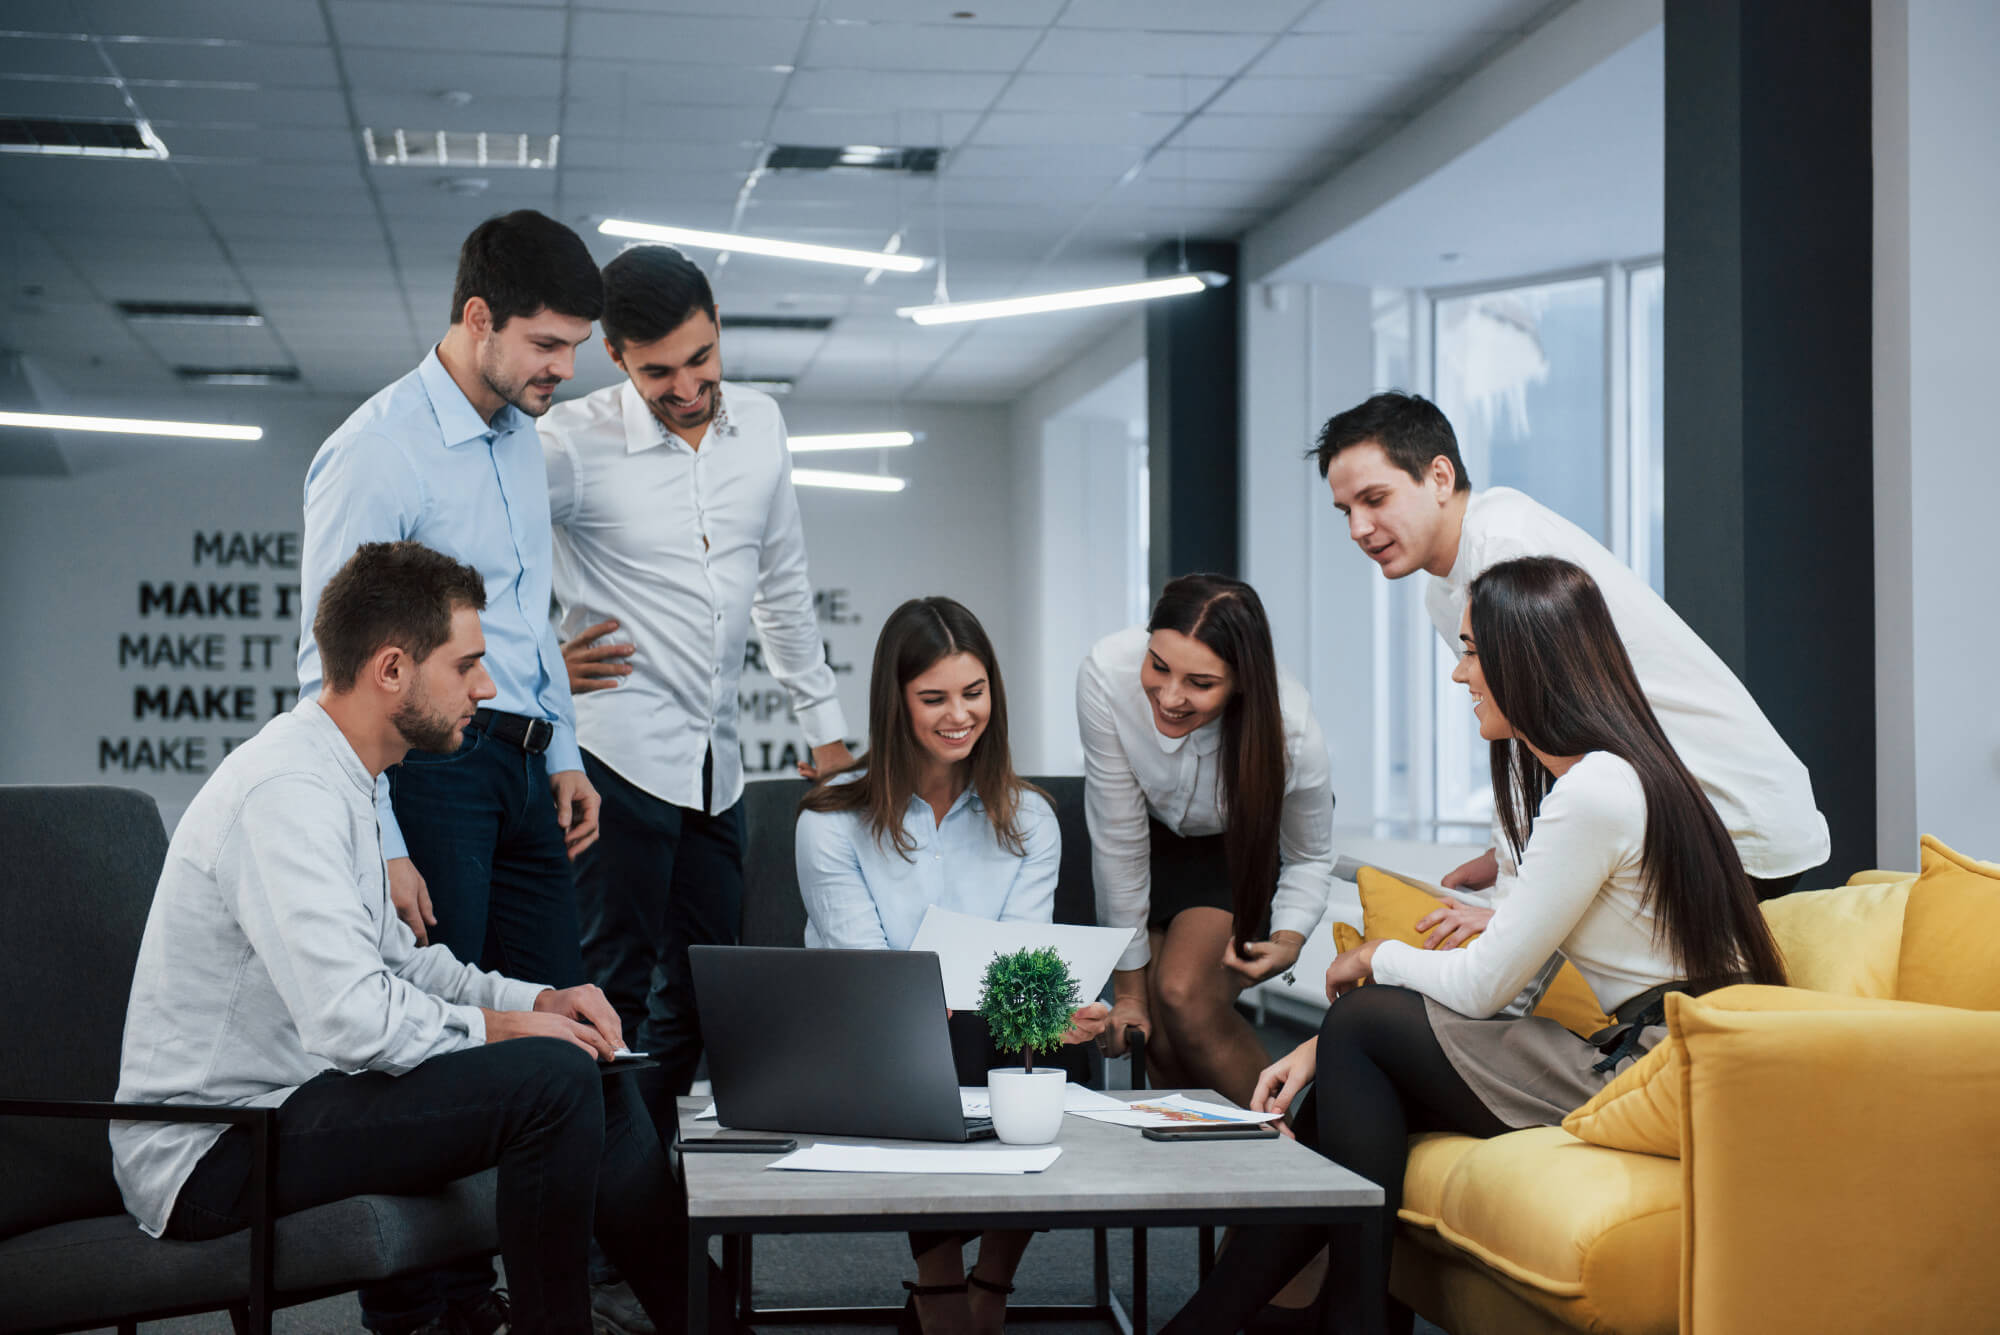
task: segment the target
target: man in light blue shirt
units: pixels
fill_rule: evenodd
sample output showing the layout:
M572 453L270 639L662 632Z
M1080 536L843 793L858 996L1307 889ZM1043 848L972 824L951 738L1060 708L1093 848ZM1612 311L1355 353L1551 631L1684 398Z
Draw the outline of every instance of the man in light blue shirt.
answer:
M448 332L417 369L373 396L326 440L305 481L300 699L312 699L322 686L321 653L312 630L321 589L362 543L413 539L473 566L485 582L486 666L497 692L451 749L412 751L377 784L377 807L393 902L420 942L442 942L462 961L562 988L584 982L575 889L569 862L596 838L599 797L582 770L567 676L550 621L551 527L543 459L533 420L548 410L603 304L597 266L576 233L537 212L521 211L486 221L469 236L461 252ZM382 1335L402 1335L450 1318L467 1335L487 1335L495 1325L491 1267L481 1264L363 1290L363 1322Z

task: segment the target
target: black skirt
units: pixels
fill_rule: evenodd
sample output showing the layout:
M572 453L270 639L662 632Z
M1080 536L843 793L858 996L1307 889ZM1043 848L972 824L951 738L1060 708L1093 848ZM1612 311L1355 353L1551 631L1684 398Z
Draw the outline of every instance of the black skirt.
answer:
M1149 818L1150 850L1150 899L1148 926L1165 929L1178 914L1189 908L1208 907L1234 913L1234 898L1229 873L1224 834L1182 837L1159 821ZM1246 939L1261 940L1268 936L1269 898L1252 930L1245 933Z

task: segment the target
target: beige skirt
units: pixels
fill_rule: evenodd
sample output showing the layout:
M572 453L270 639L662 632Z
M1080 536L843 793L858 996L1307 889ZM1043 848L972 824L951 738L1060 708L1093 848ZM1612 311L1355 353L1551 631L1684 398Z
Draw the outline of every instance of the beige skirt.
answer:
M1584 1040L1554 1021L1538 1016L1473 1019L1425 996L1426 1011L1433 1033L1454 1068L1497 1119L1513 1128L1556 1125L1666 1036L1664 1025L1643 1027L1629 1055L1614 1070L1595 1071L1605 1055L1603 1048L1617 1041L1629 1026L1616 1024Z

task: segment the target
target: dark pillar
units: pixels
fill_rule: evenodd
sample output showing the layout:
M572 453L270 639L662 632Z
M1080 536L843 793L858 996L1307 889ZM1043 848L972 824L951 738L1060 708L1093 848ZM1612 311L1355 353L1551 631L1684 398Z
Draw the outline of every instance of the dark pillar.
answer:
M1200 571L1239 574L1239 295L1233 282L1198 293L1153 301L1146 310L1150 500L1149 577L1154 592L1175 575ZM1237 276L1238 248L1235 243L1204 242L1186 244L1186 269ZM1147 276L1168 276L1181 271L1182 248L1177 241L1157 246L1146 258Z
M1870 0L1668 0L1665 17L1665 570L1667 599L1739 675L1807 767L1832 833L1832 858L1801 884L1830 885L1876 862L1872 496L1872 220Z

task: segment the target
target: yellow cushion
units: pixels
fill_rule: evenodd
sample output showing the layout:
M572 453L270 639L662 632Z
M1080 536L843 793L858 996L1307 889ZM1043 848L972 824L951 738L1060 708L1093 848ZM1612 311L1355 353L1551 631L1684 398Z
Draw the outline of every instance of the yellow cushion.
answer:
M1686 1055L1682 1036L1671 1028L1667 1037L1562 1122L1563 1129L1581 1140L1597 1146L1671 1158L1680 1156ZM1934 1010L1889 998L1873 998L1781 987L1745 985L1720 989L1701 998L1705 1008L1712 1012L1872 1010Z
M1767 902L1761 908L1785 960L1789 982L1793 987L1865 997L1888 998L1898 997L1898 975L1906 904L1916 877L1905 874L1895 879L1851 883L1842 887L1787 895Z
M1921 840L1921 872L1910 892L1901 943L1897 994L1906 1000L1978 1010L2000 1010L2000 933L1992 928L2000 916L2000 866L1967 858L1927 835Z
M1410 1137L1403 1187L1403 1199L1398 1215L1403 1221L1435 1231L1442 1212L1445 1187L1451 1173L1463 1157L1484 1142L1475 1137L1452 1133L1427 1133Z
M1414 925L1443 902L1419 886L1376 868L1362 867L1357 876L1363 913L1363 931L1368 938L1397 940L1421 948L1424 939ZM1584 1038L1612 1024L1581 974L1565 960L1533 1013L1556 1021ZM1336 942L1343 950L1351 947L1342 943L1342 924L1335 924Z
M1857 872L1848 879L1847 885L1852 886L1867 884L1903 881L1914 879L1914 873L1899 870L1885 869L1871 869Z
M1996 1109L2000 1109L2000 1013L1878 1001L1857 1012L1731 1013L1716 994L1668 997L1668 1023L1687 1046L1683 1169L1689 1246L1682 1260L1682 1330L1702 1335L1823 1335L1827 1332L1921 1332L1993 1329L2000 1306L2000 1272L1987 1255L2000 1188L2000 1151L1995 1148Z
M1463 1147L1419 1145L1413 1148L1413 1165L1430 1156L1452 1155L1432 1227L1438 1237L1521 1285L1555 1298L1587 1298L1605 1316L1609 1307L1672 1311L1676 1278L1674 1266L1661 1263L1678 1248L1681 1189L1679 1165L1666 1160L1622 1154L1581 1143L1557 1127L1525 1129ZM1610 1319L1603 1328L1623 1330L1646 1323Z

